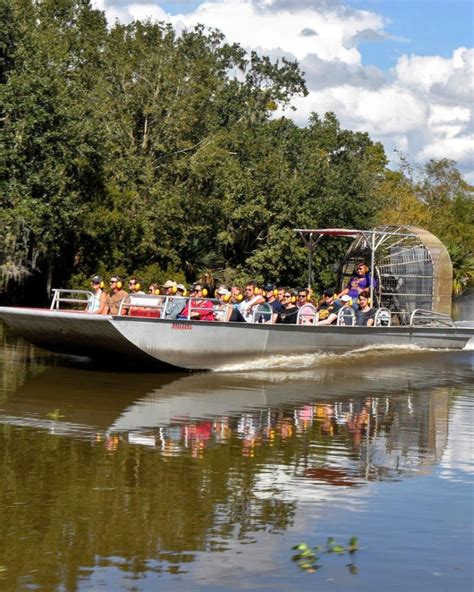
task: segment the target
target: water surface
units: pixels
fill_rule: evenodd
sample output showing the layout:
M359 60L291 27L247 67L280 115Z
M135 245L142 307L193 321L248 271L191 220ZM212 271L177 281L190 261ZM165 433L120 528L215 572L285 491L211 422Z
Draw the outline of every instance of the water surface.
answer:
M49 355L5 333L1 335L0 366L0 465L3 470L0 491L0 589L11 590L351 590L472 590L473 522L473 352L435 352L415 350L369 351L338 357L311 356L280 358L235 372L180 374L110 373L86 361ZM329 536L344 544L356 535L362 548L353 555L322 554L316 571L309 573L292 560L294 544L325 545Z

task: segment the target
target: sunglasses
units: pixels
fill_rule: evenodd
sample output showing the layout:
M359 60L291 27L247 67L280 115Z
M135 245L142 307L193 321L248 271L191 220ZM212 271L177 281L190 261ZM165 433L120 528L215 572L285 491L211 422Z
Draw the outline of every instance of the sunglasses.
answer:
M285 294L284 297L287 298L291 298L291 294Z
M299 294L298 297L301 298L305 298L308 296L305 294Z

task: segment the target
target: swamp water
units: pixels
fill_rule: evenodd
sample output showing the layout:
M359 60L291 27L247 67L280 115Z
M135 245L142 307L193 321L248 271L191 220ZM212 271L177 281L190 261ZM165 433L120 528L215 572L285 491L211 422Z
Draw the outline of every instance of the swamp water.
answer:
M474 352L435 352L415 350L367 351L341 356L310 356L278 358L263 366L208 373L166 374L110 373L85 361L49 355L8 334L5 327L0 335L0 590L82 591L231 590L437 591L473 589L473 486ZM328 536L345 547L352 536L358 537L360 549L352 553L324 553ZM303 543L324 548L306 561L293 561L293 546Z

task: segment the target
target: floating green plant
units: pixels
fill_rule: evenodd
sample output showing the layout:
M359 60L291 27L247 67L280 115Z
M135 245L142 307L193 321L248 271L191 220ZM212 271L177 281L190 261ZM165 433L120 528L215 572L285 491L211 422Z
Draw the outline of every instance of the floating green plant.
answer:
M60 410L59 409L55 409L55 410L47 414L47 417L52 420L55 421L56 421L64 416L60 414Z
M325 547L317 546L312 547L305 543L299 543L291 548L297 552L292 556L292 560L297 563L300 569L309 573L313 573L321 567L321 556L326 553L339 554L341 555L347 553L351 556L359 549L359 542L356 536L352 536L346 546L337 543L333 537L329 537ZM352 560L347 566L351 574L357 574L357 568Z

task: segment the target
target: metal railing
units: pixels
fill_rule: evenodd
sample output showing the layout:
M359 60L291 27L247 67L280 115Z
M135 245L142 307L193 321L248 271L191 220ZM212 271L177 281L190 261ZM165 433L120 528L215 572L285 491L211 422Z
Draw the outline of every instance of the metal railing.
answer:
M252 315L252 323L271 323L273 316L273 310L271 306L266 303L262 303L254 308Z
M315 306L309 303L305 304L299 309L297 317L297 325L313 325L317 323L319 319L319 314Z
M161 318L166 305L166 297L157 296L152 294L130 294L121 301L118 308L118 315L139 316Z
M50 310L60 310L61 304L75 305L80 304L85 307L81 310L86 310L87 307L92 300L93 296L93 292L86 290L55 289L52 289L53 295L50 307Z
M356 317L355 312L353 308L347 306L343 306L339 311L337 317L337 326L354 326L356 322Z
M209 298L197 299L185 297L145 294L130 294L119 303L118 315L124 315L148 318L158 318L176 320L206 320L227 321L229 316L229 309L233 305L222 302L222 300ZM425 309L417 309L410 313L406 311L392 311L384 306L376 310L374 321L374 326L385 327L396 325L418 327L456 327L455 323L449 315ZM49 310L63 310L68 309L86 311L93 298L93 293L88 290L52 289L53 296ZM314 305L307 303L298 311L296 325L317 325L319 318L319 313ZM257 306L252 313L251 323L259 323L272 324L274 313L272 307L265 303ZM352 326L356 324L356 313L351 307L343 307L338 312L336 325L341 326ZM183 301L183 306L176 316L169 317L173 302L178 298Z
M220 300L208 298L198 299L187 297L165 295L161 296L142 294L131 294L122 300L119 306L118 315L124 315L150 318L158 318L176 320L220 320L221 315L225 319L225 312L224 305ZM173 305L177 300L182 301L182 306L173 311ZM205 303L211 303L211 306L204 304ZM207 317L212 315L212 319Z
M453 320L450 316L445 314L423 309L415 309L411 314L409 324L414 327L424 326L427 327L455 327L455 324Z
M379 326L384 327L391 326L392 322L392 313L388 308L382 307L376 310L374 321L374 326Z

